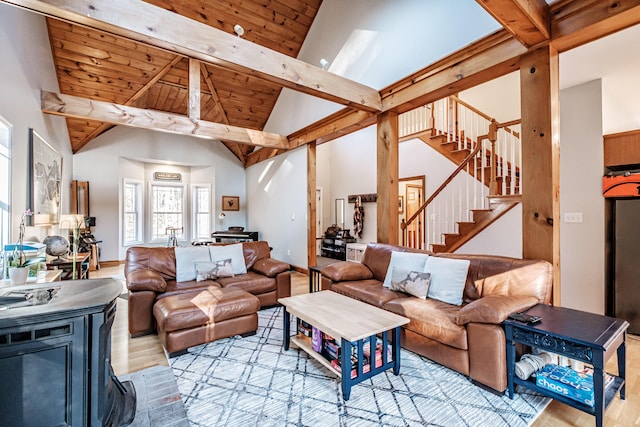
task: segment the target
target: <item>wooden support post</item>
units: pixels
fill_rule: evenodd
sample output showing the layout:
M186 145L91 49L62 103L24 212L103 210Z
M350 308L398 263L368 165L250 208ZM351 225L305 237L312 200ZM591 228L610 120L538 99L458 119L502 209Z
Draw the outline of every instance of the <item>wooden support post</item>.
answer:
M545 46L521 57L520 79L521 85L522 143L523 230L523 257L548 260L553 266L553 305L561 305L560 266L559 164L559 85L558 52L550 46Z
M378 116L377 127L377 211L377 242L398 244L398 149L399 144L398 133L398 117L396 112L386 112Z
M307 149L307 186L308 214L308 234L307 238L308 244L308 266L315 266L317 261L316 244L316 218L317 214L316 197L316 142L312 142L306 145Z
M188 117L192 120L200 120L200 96L201 92L200 87L200 61L193 58L189 58L189 87L188 110Z

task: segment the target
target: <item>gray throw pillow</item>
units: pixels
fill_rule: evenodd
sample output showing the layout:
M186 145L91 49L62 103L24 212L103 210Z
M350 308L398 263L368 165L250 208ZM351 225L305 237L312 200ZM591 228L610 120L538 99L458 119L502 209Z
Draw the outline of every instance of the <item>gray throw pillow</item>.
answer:
M413 271L396 267L393 267L390 288L391 290L403 292L417 297L422 299L426 299L430 283L430 274L420 271Z
M196 281L214 280L220 277L233 277L232 260L230 259L200 263L196 263Z

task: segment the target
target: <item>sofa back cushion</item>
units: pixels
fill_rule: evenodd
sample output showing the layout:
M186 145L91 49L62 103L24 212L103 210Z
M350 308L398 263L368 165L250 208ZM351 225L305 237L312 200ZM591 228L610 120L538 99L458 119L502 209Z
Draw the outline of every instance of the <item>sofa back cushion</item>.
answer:
M363 257L362 262L372 271L374 279L384 281L390 260L392 251L416 252L427 253L431 256L470 260L463 297L463 302L468 303L487 295L508 295L512 296L525 295L531 295L536 297L540 303L550 303L552 292L552 267L549 262L542 260L522 259L490 255L479 255L442 253L434 254L428 251L381 243L369 243Z
M130 272L141 269L150 269L155 271L161 275L165 280L169 279L171 280L175 279L176 273L176 264L174 248L160 247L130 247L126 253L124 273L125 277Z
M380 243L369 243L363 255L362 264L366 265L372 272L374 279L384 282L393 251L400 252L407 252L431 254L429 252L406 247Z
M128 249L126 254L124 271L125 276L131 271L142 269L150 269L156 271L166 280L175 280L176 276L176 265L175 252L173 247L149 247L135 246ZM270 248L268 242L264 241L242 242L246 268L250 269L259 259L270 258Z
M448 253L433 255L439 257L469 260L470 264L465 285L463 300L467 303L485 296L492 295L525 296L535 296L540 303L550 303L552 290L552 267L549 262L542 260L522 259L489 255L453 254Z

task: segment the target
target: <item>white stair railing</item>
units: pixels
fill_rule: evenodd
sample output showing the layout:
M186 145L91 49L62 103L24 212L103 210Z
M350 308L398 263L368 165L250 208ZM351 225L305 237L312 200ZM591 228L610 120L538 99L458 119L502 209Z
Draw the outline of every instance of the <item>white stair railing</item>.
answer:
M444 188L436 190L438 194L430 201L430 195L426 195L424 209L402 223L404 245L429 248L434 244L444 244L444 233L458 233L458 222L473 222L472 210L488 209L488 197L493 179L496 195L512 195L521 194L520 178L521 160L519 121L498 124L485 114L455 97L448 97L422 107L417 108L399 116L399 137L405 140L411 137L425 134L446 136L446 144L455 144L454 150L473 150L477 143L481 144L476 155L469 159L460 172L449 177ZM418 220L427 226L418 228L413 224ZM492 177L492 161L496 166ZM423 231L420 236L416 235L417 230Z

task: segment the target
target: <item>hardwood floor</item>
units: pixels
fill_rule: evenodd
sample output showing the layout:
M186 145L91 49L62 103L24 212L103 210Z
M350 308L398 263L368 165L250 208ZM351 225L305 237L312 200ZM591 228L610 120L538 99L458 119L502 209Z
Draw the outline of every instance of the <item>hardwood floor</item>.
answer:
M126 299L118 298L118 304L116 317L112 332L112 365L117 376L158 365L168 366L168 362L164 351L156 335L150 335L131 339L128 334L127 303ZM640 425L640 373L637 368L640 364L640 337L631 335L627 338L627 375L626 400L622 401L617 397L605 413L605 426L625 426ZM595 421L594 417L553 400L532 426L536 427L594 426ZM308 276L294 271L292 275L292 294L308 293ZM123 265L116 267L102 268L91 273L91 278L106 277L112 277L122 275ZM616 358L612 357L607 366L608 372L617 372Z

